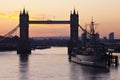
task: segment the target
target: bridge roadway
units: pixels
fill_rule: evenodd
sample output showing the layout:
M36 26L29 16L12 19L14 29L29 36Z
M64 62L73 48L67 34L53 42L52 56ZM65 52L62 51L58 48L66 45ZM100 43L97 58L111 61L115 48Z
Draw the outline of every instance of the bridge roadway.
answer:
M70 23L69 19L68 21L66 20L67 21L57 20L52 21L54 20L47 20L45 21L29 21L29 24L70 24Z

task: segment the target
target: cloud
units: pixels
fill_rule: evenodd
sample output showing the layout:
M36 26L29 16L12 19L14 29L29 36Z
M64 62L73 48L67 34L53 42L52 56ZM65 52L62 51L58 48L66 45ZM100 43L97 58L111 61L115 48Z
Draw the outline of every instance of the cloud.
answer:
M19 19L19 17L14 15L8 15L4 13L0 13L0 18L4 18L13 19Z
M19 20L17 19L19 19L19 15L20 11L12 11L14 12L1 13L0 14L0 18L15 19ZM37 18L31 17L33 18L28 18L31 20L37 20Z

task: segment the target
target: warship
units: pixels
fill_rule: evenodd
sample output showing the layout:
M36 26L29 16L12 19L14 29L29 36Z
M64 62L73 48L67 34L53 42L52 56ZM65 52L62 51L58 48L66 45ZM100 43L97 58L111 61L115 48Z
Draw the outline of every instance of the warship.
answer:
M99 33L95 31L95 23L92 18L90 25L89 23L90 30L88 31L85 29L82 36L83 36L82 41L81 39L81 44L78 45L73 47L72 48L69 54L68 53L69 57L69 61L76 62L74 63L82 64L90 66L100 67L104 67L104 68L108 67L110 63L110 59L111 55L110 54L109 55L105 46L101 41L100 43L99 37Z

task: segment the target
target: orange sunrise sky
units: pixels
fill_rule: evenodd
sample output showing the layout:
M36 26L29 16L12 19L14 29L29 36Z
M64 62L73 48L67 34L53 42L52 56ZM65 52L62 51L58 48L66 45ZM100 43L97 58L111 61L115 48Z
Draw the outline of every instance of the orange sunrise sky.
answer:
M30 18L30 19L41 20L69 20L70 18L70 12L75 8L79 13L79 24L83 26L84 27L85 25L90 23L92 15L94 17L94 21L98 24L96 29L100 34L101 37L106 36L111 32L115 32L115 38L119 38L120 40L120 0L1 0L0 3L1 8L0 9L0 35L3 35L10 31L12 29L19 24L19 16L20 10L21 10L25 7L26 10L28 10ZM70 31L69 25L44 25L40 24L42 25L30 25L29 31L30 37L38 37L59 36L69 36L69 29ZM14 34L18 34L19 36L19 30ZM81 33L82 32L79 28L79 32ZM79 35L81 35L80 33Z

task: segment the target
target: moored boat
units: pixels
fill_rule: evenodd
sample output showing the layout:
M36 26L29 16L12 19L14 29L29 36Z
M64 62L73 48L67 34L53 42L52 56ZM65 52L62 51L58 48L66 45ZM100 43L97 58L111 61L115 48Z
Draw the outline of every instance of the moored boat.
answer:
M91 66L99 67L103 67L105 68L109 66L110 59L110 55L108 54L106 50L107 50L105 45L104 44L100 42L99 38L99 34L95 31L95 25L94 27L95 23L93 22L93 18L90 25L90 31L84 30L83 36L84 36L82 40L81 39L81 44L79 44L76 46L71 46L67 47L69 48L69 54L68 52L69 56L69 60L73 62L86 65ZM70 45L72 45L71 43Z

